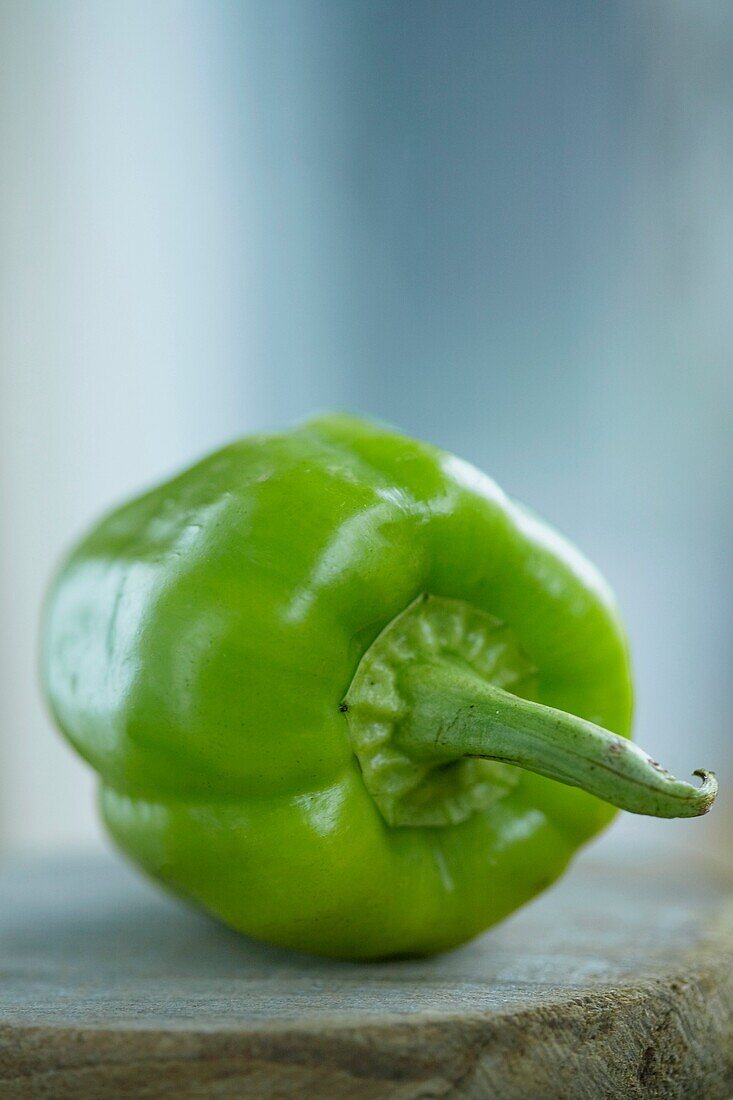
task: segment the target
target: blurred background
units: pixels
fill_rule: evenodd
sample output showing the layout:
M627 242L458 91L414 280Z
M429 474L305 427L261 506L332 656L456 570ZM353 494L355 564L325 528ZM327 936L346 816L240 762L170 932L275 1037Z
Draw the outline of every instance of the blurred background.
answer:
M628 623L638 682L637 737L650 752L683 777L700 765L717 769L723 790L716 813L694 824L624 818L604 842L619 850L663 841L724 852L733 821L733 307L733 7L728 0L652 0L596 4L556 0L124 0L0 0L0 848L35 849L101 845L90 773L53 732L39 696L35 669L39 607L54 562L99 512L240 433L286 426L321 409L340 407L375 415L470 458L576 541L612 581Z

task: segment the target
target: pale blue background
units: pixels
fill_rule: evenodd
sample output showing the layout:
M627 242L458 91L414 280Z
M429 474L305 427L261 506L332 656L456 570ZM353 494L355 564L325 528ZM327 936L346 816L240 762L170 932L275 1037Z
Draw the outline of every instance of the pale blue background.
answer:
M238 433L284 425L326 407L348 407L390 420L478 463L577 541L610 577L628 620L638 675L638 739L679 773L714 764L731 787L733 363L733 8L727 0L586 3L567 0L262 0L239 3L0 0L0 395L2 526L0 713L0 844L34 847L98 842L88 774L52 734L34 687L36 623L42 588L60 551L98 511ZM715 816L695 825L626 821L616 842L673 836L677 843L708 846L733 823L728 795Z

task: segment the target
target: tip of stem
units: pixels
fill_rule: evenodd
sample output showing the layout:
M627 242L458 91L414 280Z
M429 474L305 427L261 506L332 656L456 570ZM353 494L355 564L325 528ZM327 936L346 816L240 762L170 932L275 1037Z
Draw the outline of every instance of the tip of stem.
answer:
M702 769L698 769L693 772L694 776L701 778L702 782L696 791L697 797L698 814L701 815L707 813L711 807L716 797L718 790L718 782L715 773Z

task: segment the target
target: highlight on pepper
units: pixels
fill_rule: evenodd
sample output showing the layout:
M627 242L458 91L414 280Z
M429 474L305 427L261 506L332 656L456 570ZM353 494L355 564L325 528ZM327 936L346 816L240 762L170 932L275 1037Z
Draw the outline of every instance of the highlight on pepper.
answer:
M85 536L63 564L48 595L44 618L42 669L46 694L60 731L99 774L101 815L117 845L158 881L245 934L279 945L335 957L364 959L437 952L462 943L499 921L555 881L580 847L609 823L617 809L661 817L692 817L708 811L718 789L712 772L696 771L700 784L678 780L631 742L632 684L626 636L613 595L597 571L555 531L507 497L488 477L452 455L360 418L332 414L280 435L245 437L107 516Z

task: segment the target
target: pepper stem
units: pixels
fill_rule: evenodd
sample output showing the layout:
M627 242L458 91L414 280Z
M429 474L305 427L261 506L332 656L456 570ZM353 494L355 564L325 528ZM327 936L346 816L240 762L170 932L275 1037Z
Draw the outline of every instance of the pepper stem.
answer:
M635 813L665 818L692 817L707 813L718 791L715 774L701 770L693 773L703 780L699 787L675 778L632 742L575 715L513 695L452 662L439 660L406 665L401 671L400 686L406 707L395 731L398 746L414 760L438 763L471 756L506 763L584 790L617 807Z

